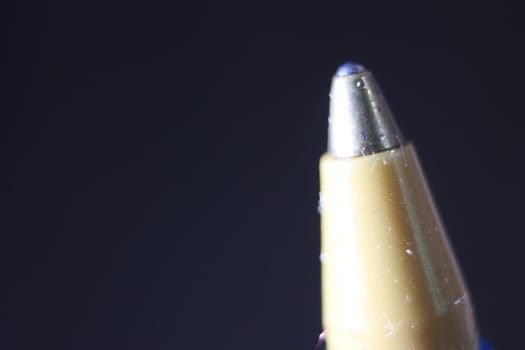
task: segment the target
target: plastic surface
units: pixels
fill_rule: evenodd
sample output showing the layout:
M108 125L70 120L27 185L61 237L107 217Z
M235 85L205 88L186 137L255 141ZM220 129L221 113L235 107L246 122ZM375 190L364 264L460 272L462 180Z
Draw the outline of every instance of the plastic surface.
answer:
M490 343L486 340L482 338L481 337L479 344L479 350L495 350ZM314 349L315 350L326 350L326 344L324 340L325 339L320 339Z
M335 158L325 154L321 160L321 186L320 205L322 229L322 290L323 322L328 350L351 350L355 349L382 350L448 350L453 349L478 350L478 340L472 308L465 285L435 208L413 147L409 145L404 147L356 158Z

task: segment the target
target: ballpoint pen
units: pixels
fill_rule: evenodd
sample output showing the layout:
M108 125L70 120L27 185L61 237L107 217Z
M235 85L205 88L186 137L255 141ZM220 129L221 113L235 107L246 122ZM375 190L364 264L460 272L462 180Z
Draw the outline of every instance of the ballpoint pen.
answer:
M413 145L404 139L376 81L370 71L358 64L348 63L339 68L332 81L327 152L320 160L321 263L322 267L322 305L323 337L328 350L351 350L355 349L384 350L476 350L480 348L473 309L467 289L428 188Z

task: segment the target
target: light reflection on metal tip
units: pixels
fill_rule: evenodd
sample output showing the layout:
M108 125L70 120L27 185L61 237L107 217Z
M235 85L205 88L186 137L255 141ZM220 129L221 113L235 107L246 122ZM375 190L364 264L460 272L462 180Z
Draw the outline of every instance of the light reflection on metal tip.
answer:
M356 63L351 62L347 62L339 66L339 67L336 72L336 76L341 77L348 76L364 72L366 69L363 65Z

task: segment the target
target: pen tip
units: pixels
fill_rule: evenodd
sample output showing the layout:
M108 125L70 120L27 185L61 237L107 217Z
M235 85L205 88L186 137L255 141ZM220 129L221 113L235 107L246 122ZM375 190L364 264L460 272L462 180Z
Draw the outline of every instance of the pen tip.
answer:
M362 65L357 63L351 62L347 62L341 65L340 65L335 74L337 77L341 77L348 76L364 72L367 69Z
M328 153L337 157L357 157L380 152L400 146L404 142L401 134L398 129L392 114L378 84L370 71L360 64L352 63L345 63L339 67L332 82L330 105L328 145Z

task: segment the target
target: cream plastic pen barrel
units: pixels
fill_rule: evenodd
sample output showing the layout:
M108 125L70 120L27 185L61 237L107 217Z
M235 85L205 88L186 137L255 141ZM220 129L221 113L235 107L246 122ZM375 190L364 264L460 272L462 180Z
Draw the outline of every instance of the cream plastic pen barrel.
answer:
M330 107L328 151L322 158L320 164L321 191L320 204L322 229L321 250L322 272L322 312L327 350L478 350L478 338L473 312L467 289L429 191L413 146L402 137L377 83L369 71L357 64L347 64L340 67L332 82Z

